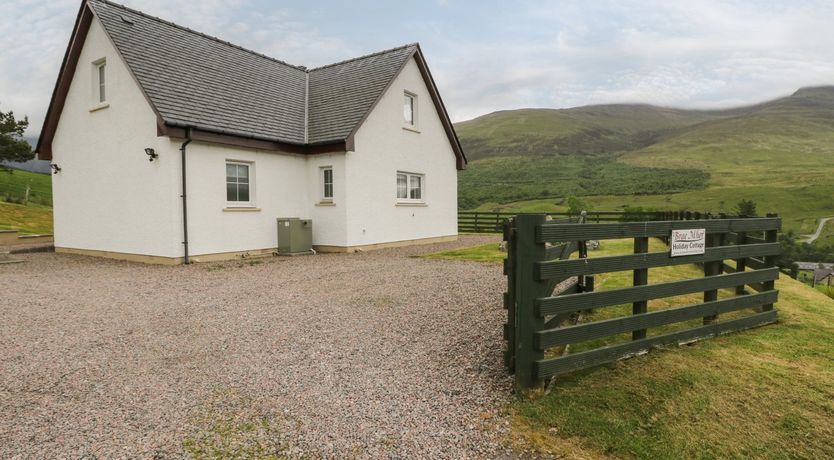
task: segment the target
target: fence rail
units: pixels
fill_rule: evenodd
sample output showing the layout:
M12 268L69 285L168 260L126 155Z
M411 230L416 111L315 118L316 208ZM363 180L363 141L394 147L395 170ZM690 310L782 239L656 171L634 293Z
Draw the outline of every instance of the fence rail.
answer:
M508 312L505 336L508 346L505 356L506 368L515 375L517 389L533 388L552 376L609 362L661 345L698 339L775 322L778 317L773 307L779 298L773 284L781 272L774 262L781 249L776 240L782 222L775 214L764 218L701 218L711 216L692 213L662 213L668 220L639 222L589 223L583 217L574 222L551 222L543 215L518 215L507 220L502 227L508 246L508 256L505 264L508 286L504 301ZM649 252L649 237L667 241L672 230L706 229L704 254L672 257L669 251ZM650 268L698 263L703 269L704 276L649 284ZM633 239L633 254L587 258L586 240ZM633 271L633 286L600 291L594 291L594 274ZM585 322L567 321L582 317L581 312L631 304L630 315ZM703 302L663 309L648 309L650 300L703 292ZM568 354L570 345L631 332L631 341ZM672 332L648 335L657 328L697 319L702 319L702 325ZM719 316L752 308L755 313L720 321ZM729 288L734 296L719 298L718 291ZM580 258L569 258L577 250ZM725 260L735 260L735 266L727 264Z
M504 224L511 218L518 215L542 215L534 213L490 212L472 211L458 211L458 231L462 233L502 233ZM677 214L685 215L684 211L676 212L661 211L631 212L605 211L591 211L585 213L585 221L598 223L609 222L638 221L645 221L661 219L668 215ZM575 223L579 221L580 215L576 213L562 212L552 212L544 214L555 220Z

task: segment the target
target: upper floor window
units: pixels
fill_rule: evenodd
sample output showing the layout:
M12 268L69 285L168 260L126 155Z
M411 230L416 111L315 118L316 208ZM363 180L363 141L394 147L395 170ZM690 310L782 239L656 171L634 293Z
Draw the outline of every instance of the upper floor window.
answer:
M408 92L404 92L404 105L403 109L404 123L407 127L416 127L417 103L417 96Z
M334 193L333 186L333 172L332 167L328 166L321 168L322 186L322 201L329 202L333 200Z
M230 161L226 161L226 200L229 205L240 206L251 206L253 203L251 187L251 170L253 165L249 163Z
M94 98L96 103L102 103L106 102L106 59L102 59L93 63L95 72L94 73Z

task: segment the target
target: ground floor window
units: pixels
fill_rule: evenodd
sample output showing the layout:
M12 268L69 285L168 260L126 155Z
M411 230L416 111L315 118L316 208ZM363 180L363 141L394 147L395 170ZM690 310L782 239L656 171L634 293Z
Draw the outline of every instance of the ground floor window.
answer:
M334 194L333 189L333 172L332 167L328 166L321 168L322 186L322 201L331 202L333 199Z
M412 173L398 172L397 175L397 197L398 201L411 202L422 202L424 199L424 194L425 180L424 175Z
M253 204L253 199L251 187L251 173L254 166L250 163L231 161L226 161L226 200L229 205L238 206L247 206Z

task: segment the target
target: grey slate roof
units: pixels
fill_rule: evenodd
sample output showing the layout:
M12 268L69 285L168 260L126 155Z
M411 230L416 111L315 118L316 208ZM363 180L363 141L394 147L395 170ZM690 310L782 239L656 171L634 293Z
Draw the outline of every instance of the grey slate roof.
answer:
M819 268L821 264L823 268L831 270L834 270L834 263L807 262L795 262L795 264L799 270L813 270Z
M409 45L311 70L289 64L105 0L90 0L89 4L166 124L199 128L224 133L295 144L312 144L342 141L353 131L416 49L417 45Z
M834 270L821 268L814 269L814 282L818 283L824 280L829 276L834 275Z
M361 122L380 94L401 69L405 62L416 50L416 45L407 45L402 47L314 69L310 72L309 109L309 138L311 143L321 142L346 138L357 124Z

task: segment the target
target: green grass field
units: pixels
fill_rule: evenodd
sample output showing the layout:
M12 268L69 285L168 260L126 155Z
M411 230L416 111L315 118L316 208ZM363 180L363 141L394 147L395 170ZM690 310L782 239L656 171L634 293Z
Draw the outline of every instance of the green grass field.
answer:
M42 205L52 206L52 198L51 175L38 174L25 171L15 170L8 172L0 170L0 201L13 202L22 202L25 196L27 185L30 187L29 202Z
M657 350L643 356L559 377L548 394L517 399L510 407L511 431L509 442L516 449L567 458L643 458L662 459L695 458L832 458L834 452L834 361L830 360L834 349L834 300L798 281L786 278L778 280L780 322L774 325L706 340L689 346ZM488 259L497 264L506 256L493 244L434 254L429 257L465 260L469 251L480 261ZM691 265L649 270L650 282L695 276L703 273ZM630 271L598 277L597 287L604 290L630 285ZM604 241L601 250L589 253L593 257L630 251L630 240ZM669 308L662 300L651 304L649 308ZM588 320L601 319L612 312L598 313ZM682 297L674 299L675 304L694 300ZM616 307L630 311L630 306Z
M6 230L11 229L18 230L22 233L39 234L49 234L53 233L51 176L16 170L11 173L0 170L0 229ZM23 203L27 184L30 188L29 202L26 206Z
M52 207L31 204L27 206L0 201L0 229L7 230L17 230L22 233L35 234L53 234Z
M581 198L594 210L607 211L623 210L626 206L641 206L648 209L665 210L691 210L733 213L735 205L742 199L752 199L757 203L758 211L761 215L770 212L777 212L783 219L783 230L793 230L799 233L811 233L816 229L818 217L834 216L834 199L828 198L834 195L834 176L831 184L814 186L784 187L755 186L716 188L712 187L706 190L664 195L604 196L586 196ZM481 211L526 212L563 212L567 209L561 199L537 199L502 204L494 203L485 203L475 209ZM819 241L827 241L829 232ZM825 231L830 232L828 225Z

